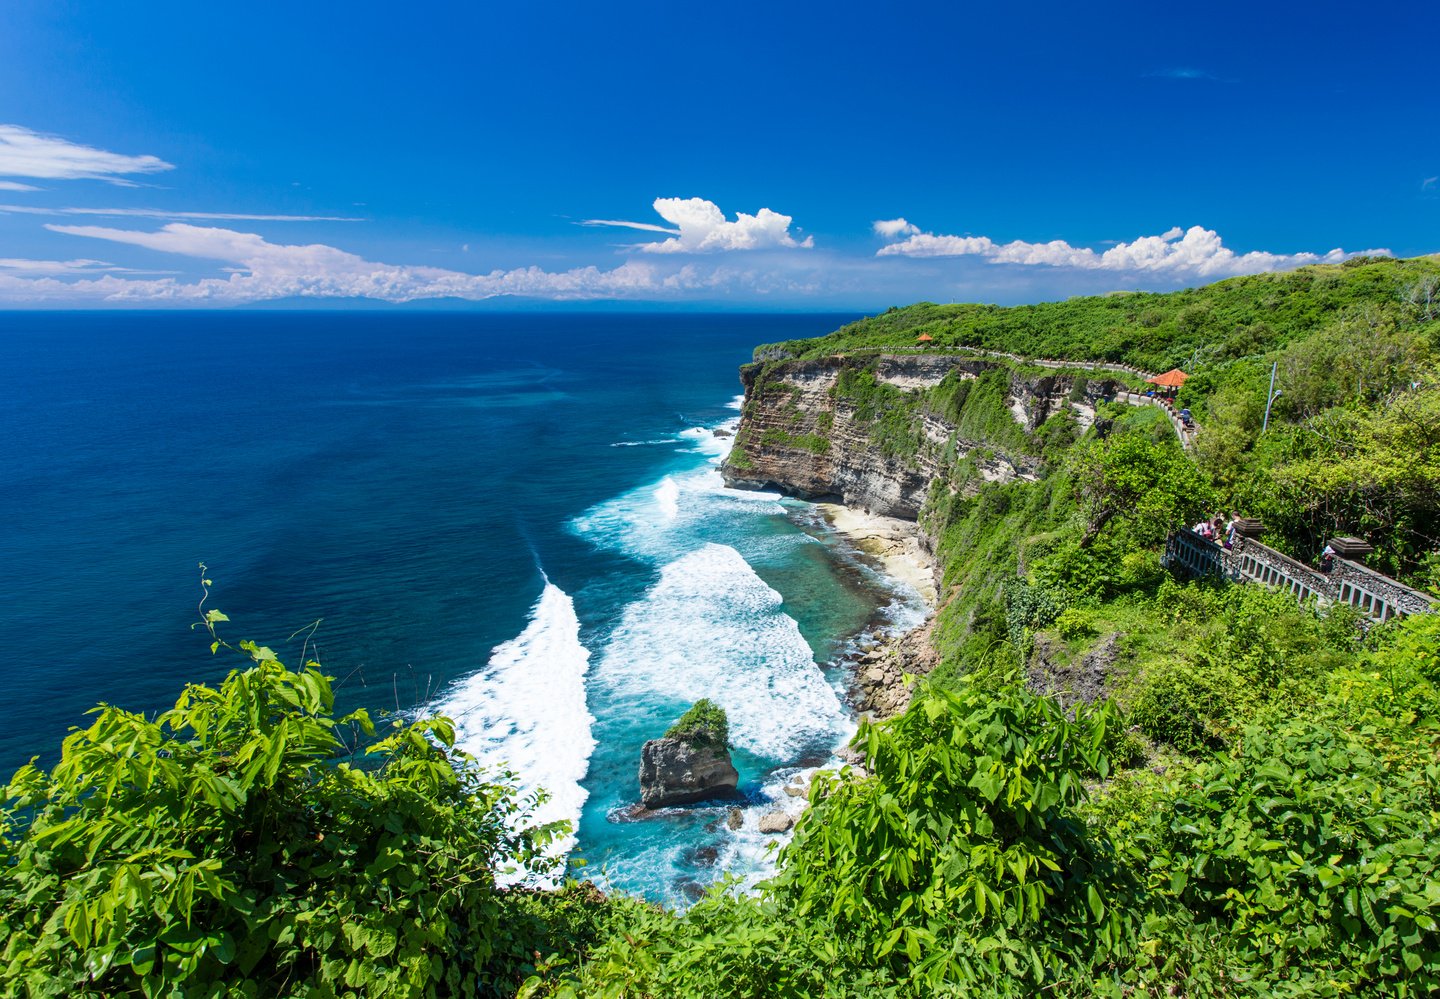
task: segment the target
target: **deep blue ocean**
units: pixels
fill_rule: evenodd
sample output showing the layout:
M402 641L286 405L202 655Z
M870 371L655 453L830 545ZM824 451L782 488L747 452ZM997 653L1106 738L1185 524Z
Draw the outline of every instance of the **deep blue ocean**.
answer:
M0 569L4 575L0 669L8 708L0 725L0 769L6 775L34 754L53 762L61 738L98 701L149 712L169 705L186 681L216 682L233 663L210 657L207 638L193 629L203 559L231 639L255 638L298 666L302 637L286 638L319 620L312 641L346 708L451 714L469 751L551 792L540 817L577 819L577 873L614 887L676 902L725 872L759 876L772 856L755 825L764 810L799 806L782 788L797 770L824 764L854 726L834 659L861 632L914 618L916 597L888 583L834 537L807 504L724 489L716 470L738 412L738 369L757 343L827 333L852 316L208 312L202 313L0 313ZM718 806L630 821L640 746L702 695L727 708L746 802L744 827L730 831Z

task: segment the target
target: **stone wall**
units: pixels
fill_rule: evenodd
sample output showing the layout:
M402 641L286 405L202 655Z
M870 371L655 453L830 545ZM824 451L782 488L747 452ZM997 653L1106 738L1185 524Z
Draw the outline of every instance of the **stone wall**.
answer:
M1396 616L1436 611L1436 601L1431 597L1351 560L1336 558L1329 574L1304 564L1252 538L1241 537L1231 552L1185 528L1170 535L1164 559L1166 564L1193 577L1216 577L1238 582L1253 582L1286 590L1302 601L1313 597L1326 606L1339 603L1352 605L1370 619L1381 622Z

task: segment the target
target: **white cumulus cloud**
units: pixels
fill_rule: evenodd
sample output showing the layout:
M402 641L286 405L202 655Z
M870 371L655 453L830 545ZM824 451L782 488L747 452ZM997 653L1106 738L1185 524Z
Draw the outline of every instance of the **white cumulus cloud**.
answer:
M646 253L705 253L723 251L813 247L813 236L799 241L789 232L793 217L762 208L754 215L740 212L732 222L715 203L701 198L656 198L653 208L671 227L646 223L611 220L584 220L586 225L616 226L669 234L673 237L662 241L639 244L636 248Z
M220 261L227 276L186 280L175 278L133 279L108 274L63 281L62 277L92 273L100 262L66 262L12 261L13 267L0 269L0 300L22 303L51 301L168 304L240 304L291 297L369 298L395 302L440 298L480 300L506 295L566 300L608 298L658 297L717 286L717 276L687 269L663 271L645 262L629 261L609 271L590 266L554 273L534 266L475 274L434 267L376 263L329 245L275 244L256 234L176 222L151 232L82 225L49 224L45 227L56 233L129 245L190 258Z
M922 230L902 217L890 220L877 220L873 223L872 227L875 234L884 238L893 240L905 236L918 235Z
M134 186L123 178L127 175L148 174L174 169L172 165L152 155L131 156L107 151L73 142L57 136L47 135L15 124L0 124L0 176L51 179L98 179L125 186Z
M1352 253L1336 248L1322 254L1310 253L1278 254L1255 250L1241 255L1224 246L1219 234L1195 225L1186 230L1175 227L1158 236L1146 236L1120 243L1102 252L1058 240L1042 243L1032 243L1019 240L999 244L987 237L939 235L917 231L876 251L878 256L936 257L978 256L996 264L1038 265L1083 270L1100 270L1181 277L1218 278L1292 268L1309 264L1338 262L1360 254L1388 254L1389 250L1373 249Z

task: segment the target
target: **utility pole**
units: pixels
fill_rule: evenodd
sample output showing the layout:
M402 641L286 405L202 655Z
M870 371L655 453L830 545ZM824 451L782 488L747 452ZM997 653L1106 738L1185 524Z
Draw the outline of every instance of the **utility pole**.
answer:
M1278 366L1278 361L1272 363L1272 371L1267 399L1267 403L1262 428L1262 435L1268 428L1268 422L1273 402L1278 396L1283 394L1283 390L1279 391L1275 390L1275 383Z

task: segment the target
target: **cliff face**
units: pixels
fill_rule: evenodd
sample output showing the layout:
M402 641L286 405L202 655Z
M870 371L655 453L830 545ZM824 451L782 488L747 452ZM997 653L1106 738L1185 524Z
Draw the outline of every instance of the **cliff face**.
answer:
M999 367L994 361L939 354L847 358L842 356L749 366L741 371L747 394L734 452L722 471L727 483L735 487L771 488L806 499L837 501L869 512L916 520L933 482L949 462L970 457L983 480L1035 479L1039 460L1021 448L997 447L994 441L964 437L949 416L922 405L912 414L904 446L877 444L875 427L885 418L836 389L845 371L870 371L876 383L892 387L910 397L937 387L946 379L973 380ZM1109 389L1105 382L1075 390L1076 376L1064 372L1029 378L1012 373L1005 405L1020 428L1032 432L1056 412L1068 406L1082 429L1094 421L1093 401Z

